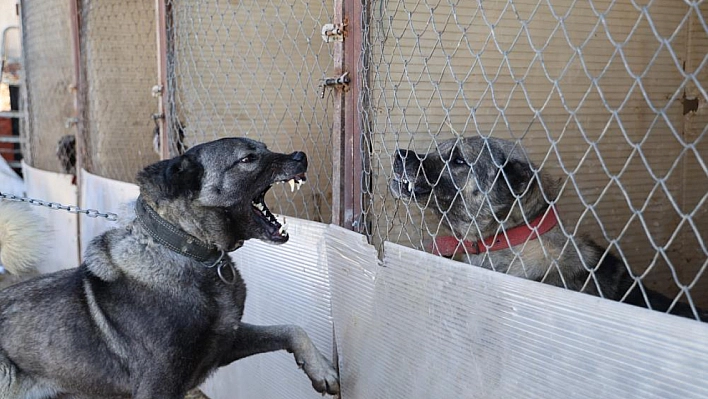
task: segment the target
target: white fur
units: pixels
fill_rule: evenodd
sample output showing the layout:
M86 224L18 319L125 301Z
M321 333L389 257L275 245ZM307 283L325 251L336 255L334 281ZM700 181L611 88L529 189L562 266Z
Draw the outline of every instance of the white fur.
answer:
M12 274L17 275L31 274L36 271L37 264L46 257L49 246L50 235L46 223L32 208L29 204L4 200L0 200L0 262L4 268Z

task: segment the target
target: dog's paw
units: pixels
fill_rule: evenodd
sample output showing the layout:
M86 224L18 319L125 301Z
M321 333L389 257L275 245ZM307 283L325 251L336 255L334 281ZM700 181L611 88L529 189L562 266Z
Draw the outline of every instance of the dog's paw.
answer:
M338 373L331 363L324 357L314 345L306 333L300 327L292 326L290 338L291 346L291 350L299 367L304 370L310 379L315 390L323 394L329 394L334 395L340 392Z
M339 380L337 372L330 362L313 346L311 351L304 353L296 354L295 357L298 366L303 369L310 379L315 390L323 394L329 394L334 395L340 393Z

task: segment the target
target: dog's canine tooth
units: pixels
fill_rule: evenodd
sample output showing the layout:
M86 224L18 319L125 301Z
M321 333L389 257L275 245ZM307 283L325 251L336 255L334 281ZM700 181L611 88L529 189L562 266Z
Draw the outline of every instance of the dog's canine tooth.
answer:
M288 234L287 231L288 226L284 221L284 224L279 228L279 232L281 235L282 236L286 236Z
M289 180L288 181L289 186L290 184L291 192L294 192L295 187L295 183L294 179L291 179Z
M408 182L408 187L407 187L409 192L413 192L414 188L414 183L412 182Z
M304 182L302 180L298 180L297 182L296 180L296 185L295 185L298 191L301 187Z

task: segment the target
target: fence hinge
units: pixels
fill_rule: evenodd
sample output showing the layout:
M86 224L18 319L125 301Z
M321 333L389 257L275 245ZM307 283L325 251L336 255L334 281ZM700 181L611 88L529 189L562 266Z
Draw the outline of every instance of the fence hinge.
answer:
M162 95L163 93L163 86L161 85L156 85L152 87L151 92L152 96L154 97L158 97Z
M337 77L332 77L323 79L323 83L320 86L321 90L320 95L321 98L324 98L326 88L332 88L339 87L343 92L347 92L349 88L350 79L348 76L348 72L344 72L341 76Z
M348 22L346 18L342 23L336 24L331 23L323 25L321 32L322 37L323 41L327 43L332 42L343 42L347 34L345 27L346 28Z

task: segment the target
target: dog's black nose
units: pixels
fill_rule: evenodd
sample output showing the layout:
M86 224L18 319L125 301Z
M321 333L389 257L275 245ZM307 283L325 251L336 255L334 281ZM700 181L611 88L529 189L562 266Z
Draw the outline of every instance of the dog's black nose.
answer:
M290 155L291 159L295 160L296 161L303 161L307 159L307 157L305 153L300 151L296 151L298 152L295 152Z

